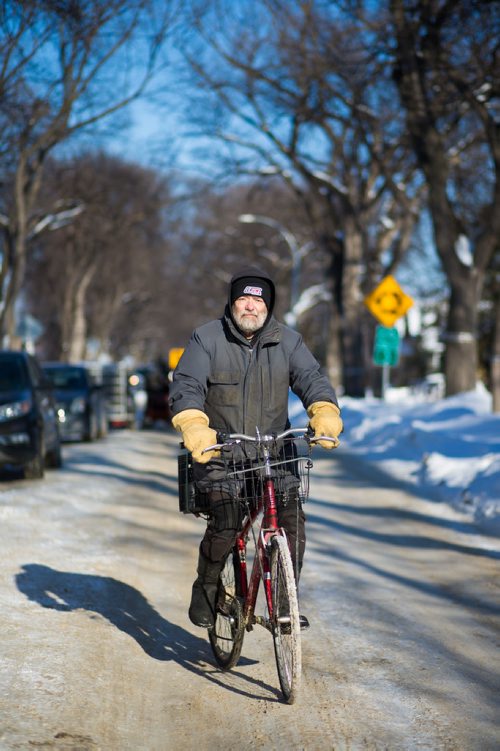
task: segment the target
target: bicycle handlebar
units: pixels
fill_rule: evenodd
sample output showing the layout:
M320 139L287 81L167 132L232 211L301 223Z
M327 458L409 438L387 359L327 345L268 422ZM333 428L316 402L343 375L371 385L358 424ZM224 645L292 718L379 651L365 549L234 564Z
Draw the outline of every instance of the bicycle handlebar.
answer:
M307 441L312 444L318 443L320 441L324 440L332 442L335 449L340 443L339 439L328 436L316 436L310 433L309 427L290 428L280 434L259 436L252 436L236 433L225 436L226 440L208 447L202 450L202 454L207 452L216 450L246 441L261 444L279 440L293 434L300 434Z

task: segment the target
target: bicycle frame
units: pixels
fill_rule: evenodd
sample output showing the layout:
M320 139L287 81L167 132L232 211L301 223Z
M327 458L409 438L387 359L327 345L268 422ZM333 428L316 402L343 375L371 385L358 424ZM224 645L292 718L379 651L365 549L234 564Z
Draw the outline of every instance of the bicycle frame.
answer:
M255 509L250 512L241 530L237 535L235 544L239 555L241 580L240 585L240 591L244 602L243 617L246 630L250 632L255 622L272 631L273 609L269 557L268 552L272 538L279 534L286 539L286 532L278 526L278 515L274 482L271 471L271 457L268 443L270 436L260 436L257 430L257 440L261 446L263 453L263 491ZM251 529L257 517L263 510L263 516L256 548L256 552L249 580L246 557L246 543ZM268 619L255 615L255 608L261 579L263 581L266 600L269 615ZM283 438L291 434L300 434L304 435L308 432L307 428L291 428L276 437ZM241 434L233 434L228 437L236 441L243 440L256 441L254 437ZM337 446L339 440L324 436L308 437L311 444L323 439L330 440ZM223 447L222 443L205 449L206 451Z
M236 539L236 546L239 554L241 579L240 584L241 590L244 600L243 616L246 630L251 631L254 623L258 623L269 629L273 616L273 610L269 561L267 551L271 538L278 533L285 536L284 531L279 528L274 482L270 476L269 451L265 449L264 459L265 463L264 470L265 476L263 493L255 509L246 520ZM248 577L246 554L246 542L251 528L257 517L263 510L264 514L259 532L256 551L249 580ZM259 587L261 580L263 580L265 596L269 614L269 621L260 616L255 616L255 609Z
M261 625L272 633L277 669L283 696L288 703L293 703L299 691L301 668L300 618L292 559L285 530L279 526L277 497L288 492L286 479L295 476L289 488L297 493L297 504L301 499L301 480L305 481L302 487L302 499L307 499L309 470L312 465L308 453L301 458L292 447L290 453L283 445L283 457L271 460L271 452L276 450L276 441L301 433L309 446L324 437L310 437L307 428L290 428L280 435L261 436L257 429L255 437L239 434L221 437L221 443L205 450L230 448L244 440L259 445L257 465L236 458L236 463L226 465L226 479L236 480L241 486L234 496L247 506L241 530L237 533L232 555L226 561L219 577L215 623L207 632L216 662L221 669L228 670L236 665L241 653L244 631L252 631L254 623ZM250 576L248 576L246 553L250 531L255 543L255 555ZM267 611L261 616L255 613L259 587L262 579ZM261 513L262 518L257 539L254 525ZM328 439L338 445L337 439Z

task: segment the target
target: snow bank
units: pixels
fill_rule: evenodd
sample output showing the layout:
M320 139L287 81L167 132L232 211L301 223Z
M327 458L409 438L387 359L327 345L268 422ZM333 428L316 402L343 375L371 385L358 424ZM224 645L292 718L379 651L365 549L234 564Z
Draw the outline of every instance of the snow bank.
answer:
M375 398L357 399L346 397L340 399L345 428L342 437L343 450L352 451L365 461L373 463L392 476L414 485L434 499L443 501L473 517L485 531L495 534L500 532L500 414L491 414L491 396L481 383L476 390L433 402L423 395L415 395L406 389L390 389L385 402ZM291 396L290 411L293 424L303 424L308 421L299 401Z

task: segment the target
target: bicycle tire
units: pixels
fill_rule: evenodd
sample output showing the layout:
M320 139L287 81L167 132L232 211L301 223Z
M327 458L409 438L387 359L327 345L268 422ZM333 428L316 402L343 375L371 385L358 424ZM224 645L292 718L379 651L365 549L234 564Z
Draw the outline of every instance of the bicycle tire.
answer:
M278 535L272 539L271 562L271 580L273 611L272 629L277 669L282 693L287 703L291 704L296 700L299 691L301 676L301 637L297 593L292 562L288 545L284 537Z
M240 594L240 561L238 553L235 548L228 557L219 577L215 621L214 626L208 630L209 640L216 663L224 671L229 670L237 664L241 653L245 630L243 620L243 611Z

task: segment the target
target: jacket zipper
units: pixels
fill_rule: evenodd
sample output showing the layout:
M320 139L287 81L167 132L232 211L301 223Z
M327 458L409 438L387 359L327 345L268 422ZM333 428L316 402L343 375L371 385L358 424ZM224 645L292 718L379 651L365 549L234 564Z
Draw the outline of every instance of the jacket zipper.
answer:
M247 397L248 399L247 390L247 384L249 372L252 364L254 351L253 347L248 346L248 360L244 378L243 390L243 425L244 429L243 432L247 434Z

